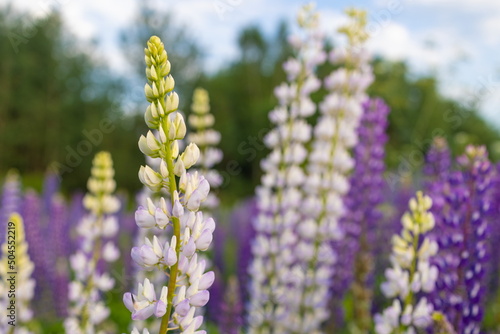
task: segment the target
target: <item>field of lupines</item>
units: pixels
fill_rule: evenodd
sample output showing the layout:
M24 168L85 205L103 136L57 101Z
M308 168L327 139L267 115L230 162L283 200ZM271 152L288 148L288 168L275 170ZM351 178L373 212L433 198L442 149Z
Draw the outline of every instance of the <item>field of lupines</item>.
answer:
M350 21L338 31L348 43L330 51L314 5L305 5L297 15L298 31L287 40L295 55L282 64L288 80L274 89L278 104L268 115L273 127L263 140L269 152L261 164L263 175L254 197L234 207L231 212L220 210L219 187L223 180L215 167L224 156L218 145L223 138L212 128L216 120L210 111L209 92L201 88L195 89L189 114L178 111L179 101L167 51L176 45L164 45L159 37L152 36L145 46L145 97L148 104L143 116L149 131L136 139L146 162L143 166L114 166L112 152L99 152L94 156L86 190L66 198L59 191L60 179L56 173L47 173L41 194L22 186L22 176L12 169L5 178L0 203L2 256L0 270L0 333L142 334L195 333L309 334L320 333L500 333L500 165L490 161L486 147L469 145L459 156L453 157L444 138L435 136L416 184L394 187L386 181L385 156L389 108L382 99L365 93L374 79L367 50L366 13L353 8L346 11ZM116 192L115 167L136 169L144 189L130 198ZM327 62L335 69L326 75L317 69ZM315 103L313 97L319 91L326 92L322 102Z

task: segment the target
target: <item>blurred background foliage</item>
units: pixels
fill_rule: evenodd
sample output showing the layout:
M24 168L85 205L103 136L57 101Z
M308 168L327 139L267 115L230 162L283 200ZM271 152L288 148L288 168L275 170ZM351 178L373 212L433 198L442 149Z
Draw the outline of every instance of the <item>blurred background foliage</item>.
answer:
M133 24L122 33L121 43L130 68L126 75L110 70L105 61L96 57L95 44L79 41L67 31L57 12L41 19L33 19L6 6L0 7L0 21L2 28L0 43L0 175L5 175L8 169L16 167L23 176L25 185L40 188L42 177L48 168L60 168L63 188L68 193L85 187L93 154L102 149L111 151L116 165L118 187L131 192L137 191L140 186L136 172L144 159L137 147L138 136L146 131L142 116L146 103L140 94L130 94L144 86L142 52L145 42L150 35L157 34L165 41L183 110L188 114L192 91L197 85L206 88L210 93L212 111L216 118L215 128L221 132L224 159L218 167L225 179L221 195L226 204L252 194L260 176L259 162L266 152L261 139L269 129L267 114L276 104L272 89L286 79L280 65L291 53L287 44L288 26L280 22L274 34L264 34L259 26L248 26L238 36L239 57L211 74L203 70L204 51L185 27L178 24L171 13L154 11L144 2ZM499 158L499 132L477 115L477 101L470 101L465 105L442 96L439 91L437 79L432 76L415 77L404 63L376 59L373 64L376 77L369 94L384 98L391 108L387 161L390 169L397 170L403 166L407 171L419 169L425 152L433 136L438 134L447 137L455 153L461 152L467 143L488 145L494 160ZM102 134L102 139L91 145L89 152L77 159L70 152L87 152L84 142L89 140L85 134L100 129L103 118L112 122L112 130ZM320 71L327 74L331 69L326 66ZM314 97L321 100L321 92Z

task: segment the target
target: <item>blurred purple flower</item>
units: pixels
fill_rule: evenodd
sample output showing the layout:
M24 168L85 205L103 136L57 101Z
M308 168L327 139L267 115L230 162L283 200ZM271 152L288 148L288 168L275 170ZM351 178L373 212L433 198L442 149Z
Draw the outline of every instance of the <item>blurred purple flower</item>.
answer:
M43 218L42 211L42 202L40 198L34 190L27 190L24 197L21 213L25 223L26 239L29 246L28 250L30 257L34 264L34 268L33 277L36 281L35 294L33 309L37 313L37 317L46 313L51 310L40 306L53 303L52 299L50 281L47 271L46 260L46 247L47 243L40 222Z
M248 300L249 295L248 288L250 278L249 276L248 269L252 259L251 241L255 238L256 232L252 221L257 217L258 213L257 202L254 198L245 201L238 207L233 212L230 219L233 232L232 234L236 236L238 247L237 266L236 271L242 300Z
M354 150L355 167L350 179L350 189L345 199L346 213L339 223L345 236L333 244L338 256L335 268L332 288L333 296L331 305L332 309L332 329L341 327L344 321L342 302L345 293L352 287L353 296L356 301L354 307L356 315L355 321L358 327L368 330L370 326L370 312L372 293L371 279L373 268L373 245L376 238L375 231L382 216L378 207L384 199L383 191L384 183L383 175L385 168L385 145L387 141L386 132L389 109L382 99L370 99L363 104L364 112L358 130L359 141Z
M494 223L492 223L490 228L491 234L491 249L495 249L500 243L500 222L497 220L500 216L500 162L495 167L496 171L495 176L493 182L494 195L494 199L493 209L495 210L493 213L497 219ZM491 261L490 284L489 294L493 299L496 295L496 293L500 287L500 251L492 251L491 254Z
M50 212L52 205L52 200L54 196L58 193L60 186L60 182L59 177L56 173L52 172L48 172L45 176L44 180L42 193L42 197L44 209L48 214Z
M439 244L439 251L436 261L440 271L437 283L437 293L430 297L436 309L444 313L457 332L462 333L479 333L484 312L484 297L489 254L489 245L490 231L488 226L493 210L492 184L494 173L484 147L478 147L468 146L465 154L457 159L461 170L451 172L442 188L445 200L442 212L436 218L436 226L439 231L436 238Z
M220 315L219 316L219 330L221 334L239 334L243 323L243 305L241 299L240 293L240 289L237 278L234 276L230 276L227 287L224 295L223 302Z
M13 171L9 171L4 181L0 203L0 244L4 243L4 238L8 220L11 214L15 212L19 212L21 208L21 183L20 178L17 172Z
M46 259L46 263L51 278L52 290L54 297L56 313L61 317L67 316L68 300L69 268L68 263L68 259L70 255L70 237L68 219L68 213L65 201L62 197L55 195L52 198L49 219L49 225L46 231L46 240L53 240L48 245L48 253Z

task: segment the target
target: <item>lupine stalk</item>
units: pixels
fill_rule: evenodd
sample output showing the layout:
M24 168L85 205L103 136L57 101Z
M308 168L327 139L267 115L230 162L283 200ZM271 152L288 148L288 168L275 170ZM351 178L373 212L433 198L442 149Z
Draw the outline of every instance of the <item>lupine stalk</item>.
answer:
M192 112L188 119L189 124L193 132L188 133L188 141L197 145L200 150L200 157L195 165L202 175L204 175L209 183L212 190L219 187L222 183L222 177L213 167L222 160L222 151L216 147L220 141L220 133L216 131L212 128L215 121L213 114L210 113L209 96L206 90L198 87L194 92L191 108ZM215 194L211 192L201 207L210 210L218 206L219 200Z
M82 239L80 248L70 259L71 266L75 274L75 279L69 284L69 297L71 304L68 317L64 323L66 333L77 334L91 334L100 332L96 329L108 316L110 311L101 300L101 293L111 290L114 285L114 280L106 273L100 272L97 266L101 258L109 262L115 261L119 256L119 252L116 246L111 242L104 243L104 239L114 236L118 230L117 218L113 216L119 209L120 202L113 194L116 184L113 178L114 172L111 156L108 152L99 152L94 158L90 177L87 184L88 191L83 200L84 206L90 213L82 219L77 228L78 233Z
M199 206L207 198L210 187L208 182L199 172L189 173L185 171L196 163L200 154L199 148L193 143L189 144L181 155L179 151L179 140L183 139L186 133L186 126L182 115L176 111L179 103L178 95L174 92L174 80L170 74L170 64L163 44L158 37L152 36L148 42L145 50L146 72L148 83L145 87L146 98L150 103L145 114L145 121L149 128L157 131L157 136L150 131L139 139L139 148L146 155L152 158L160 158L160 164L156 171L148 165L140 167L139 176L142 183L154 192L164 191L169 195L167 199L160 197L157 207L149 197L145 208L140 206L136 212L136 222L139 227L145 229L157 228L170 237L164 244L155 234L152 241L148 237L142 246L133 248L131 254L134 261L146 270L158 270L165 274L166 284L162 286L160 295L158 299L153 284L146 278L143 283L139 283L137 294L126 293L123 298L126 306L132 313L132 320L144 320L154 316L162 319L159 333L163 334L174 330L180 333L190 333L203 334L205 330L199 330L203 322L203 316L195 316L196 309L205 305L209 298L208 289L214 281L214 272L205 273L206 261L198 259L197 251L207 251L212 240L215 224L213 218L204 218ZM132 333L140 333L135 327ZM150 332L145 328L143 333Z
M304 6L298 15L298 22L305 35L302 39L297 35L289 39L296 54L296 58L292 58L283 65L288 78L288 83L283 83L274 90L280 105L270 112L269 118L276 127L265 137L265 143L271 152L261 165L264 171L261 187L257 189L259 214L254 223L256 234L252 247L253 258L249 270L251 278L248 314L249 333L284 333L297 324L299 291L290 287L298 284L297 280L300 276L301 268L295 264L297 253L295 246L297 238L295 230L300 220L300 207L302 199L301 188L304 184L305 174L302 166L307 156L305 145L311 138L311 127L304 119L315 113L316 107L309 95L320 88L320 82L315 73L316 67L324 61L326 56L323 50L323 38L318 30L319 22L318 14L314 12L312 6Z
M35 280L31 277L34 269L34 265L28 254L28 245L25 239L25 231L23 221L19 214L13 212L8 219L5 231L6 239L2 246L2 253L0 263L0 332L7 334L31 334L25 324L32 319L33 313L29 306L34 294L35 284ZM10 310L13 303L15 307L12 313ZM14 276L14 280L9 279ZM12 297L13 291L15 295ZM13 317L8 317L13 314Z
M496 293L500 287L500 252L491 251L491 263L490 280L489 295L494 298ZM494 199L493 208L496 209L492 214L496 217L500 217L500 163L497 163L494 169L495 169L494 184L491 186L494 190ZM497 220L492 222L490 230L491 234L490 242L492 250L498 245L500 245L500 222L497 218Z
M70 243L70 238L67 207L62 197L58 196L53 196L51 202L49 221L49 226L46 232L55 239L48 246L49 254L46 258L46 267L50 268L52 288L55 304L55 308L58 315L66 318L68 310L68 288L69 280L67 260L70 251L69 247Z
M465 154L458 159L461 170L451 173L443 189L444 198L446 202L443 209L444 214L437 221L440 231L438 240L440 249L436 261L440 271L439 279L437 283L438 293L434 294L433 302L436 308L443 313L458 333L479 333L484 312L484 294L486 290L486 283L489 255L489 221L493 209L492 184L494 174L484 147L478 147L468 146Z
M425 235L434 228L435 222L434 217L430 211L432 204L432 200L421 192L417 192L416 198L411 199L409 205L410 211L403 216L401 221L403 228L401 235L395 235L392 240L393 250L391 260L393 267L385 271L386 280L381 287L382 291L387 298L394 298L392 305L382 313L375 316L375 329L378 334L405 333L409 334L429 327L433 322L432 316L433 308L432 304L428 302L426 297L418 297L422 293L428 294L434 290L438 272L437 268L431 264L430 260L438 251L438 244Z
M26 232L26 239L29 245L29 254L34 264L34 269L33 276L36 281L35 302L37 306L42 303L51 303L54 302L50 300L51 294L50 280L48 276L46 263L47 259L46 252L47 249L44 235L40 221L42 216L42 202L40 198L34 190L27 190L25 194L21 213L23 218ZM40 308L34 307L41 312L40 313L44 314L50 310L46 308Z
M436 228L432 231L437 237L445 231L442 231L443 225L441 222L446 211L445 208L446 201L444 192L446 187L448 187L448 182L451 171L451 155L446 140L440 137L435 137L429 151L426 156L426 163L424 167L426 193L430 196L433 202L432 212L437 222Z
M366 19L366 12L353 9L346 12L352 21L338 31L346 35L349 43L343 52L333 51L329 58L332 63L345 65L330 74L324 81L328 94L320 105L321 114L314 130L314 138L307 168L308 176L304 186L306 197L301 205L304 221L300 223L297 251L300 255L298 264L302 269L304 283L299 288L301 295L298 300L298 312L292 333L318 332L321 324L329 317L328 303L335 259L332 243L341 236L339 221L346 212L343 197L349 190L348 174L354 166L354 162L348 151L358 142L356 132L363 112L362 104L367 98L365 91L374 79L369 64L369 57L363 45L368 36L365 31Z
M372 276L375 250L373 246L376 240L375 232L381 219L381 213L377 206L381 204L384 198L382 189L384 185L383 175L385 168L384 164L387 120L389 110L386 104L380 99L370 99L363 104L364 113L357 131L359 138L359 142L354 151L355 168L350 178L350 189L345 199L346 213L340 222L340 226L344 232L344 237L334 245L338 258L332 286L333 290L334 314L339 313L338 309L342 308L342 300L345 293L350 287L355 301L353 307L353 321L359 331L366 332L370 329L371 325Z
M236 239L238 243L237 268L236 270L237 278L240 288L240 295L242 300L249 300L250 296L249 285L249 267L252 261L252 241L255 237L256 233L255 229L252 223L255 218L258 214L257 201L253 198L246 201L239 207L233 211L230 220L232 228L231 233L236 236Z
M219 318L219 329L221 334L239 334L243 324L242 317L243 309L243 305L240 294L240 289L237 278L234 276L230 276L227 287L224 296L224 300L222 304L221 311Z
M58 193L60 186L60 179L58 175L53 172L47 172L44 179L42 194L42 197L44 208L47 214L51 211L51 209L53 202L53 197Z
M0 230L4 231L7 225L9 216L15 212L19 212L21 205L21 184L19 174L13 170L8 172L7 176L6 176L2 191L2 195L0 201ZM0 237L0 243L4 243L4 236L3 233Z

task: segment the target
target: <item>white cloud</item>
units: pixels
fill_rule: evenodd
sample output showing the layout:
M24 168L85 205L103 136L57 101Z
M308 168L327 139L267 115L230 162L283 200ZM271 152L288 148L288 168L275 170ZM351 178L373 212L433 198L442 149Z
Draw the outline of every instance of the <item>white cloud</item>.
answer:
M465 51L455 38L451 36L448 32L436 30L431 33L426 32L418 33L413 32L407 27L399 23L393 22L389 22L383 26L373 35L368 44L370 50L376 54L380 55L390 60L407 60L418 69L445 67L463 54Z
M401 10L384 18L382 11L389 8L389 3L397 0L364 0L373 7L370 16L373 37L368 46L373 52L393 60L406 60L419 72L437 71L443 81L442 90L447 94L453 95L474 85L477 76L484 73L491 73L493 68L500 66L495 56L498 52L497 46L500 42L500 0L400 0ZM304 2L300 0L278 1L256 0L151 0L154 4L172 11L178 21L188 26L207 54L207 68L212 71L237 56L236 38L241 27L253 23L264 27L266 32L274 32L279 20L285 18L291 24L299 7ZM30 12L36 17L47 14L47 6L56 4L70 30L80 37L87 40L98 37L101 42L99 52L102 57L120 53L118 41L119 33L133 18L139 0L123 0L118 3L111 0L40 0L36 2L29 0L15 0L13 4ZM334 31L347 19L341 12L341 5L333 6L327 1L319 1L318 7L322 12L322 23L328 34ZM491 115L500 98L490 96L485 106L485 114ZM109 64L116 70L123 70L124 62L115 60ZM451 68L465 56L468 60L465 67ZM415 11L425 20L425 24L415 21ZM446 22L442 20L445 14Z

